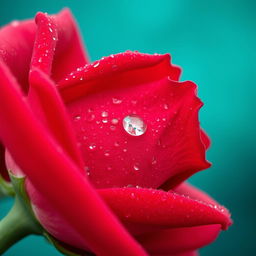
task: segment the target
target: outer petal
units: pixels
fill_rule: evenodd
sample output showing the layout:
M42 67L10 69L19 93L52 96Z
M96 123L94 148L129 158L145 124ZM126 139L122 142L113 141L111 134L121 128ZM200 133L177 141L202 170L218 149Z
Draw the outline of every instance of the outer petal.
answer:
M140 188L113 188L111 189L102 189L98 190L100 194L111 208L119 217L123 221L127 223L137 224L146 227L146 225L159 228L160 227L170 228L181 227L189 227L214 224L220 224L224 230L231 224L230 216L227 211L221 206L217 204L212 204L207 201L199 201L172 191L167 192L159 190Z
M38 122L29 109L28 105L22 97L21 93L17 90L18 86L5 66L0 62L1 93L0 98L1 105L0 112L0 136L4 144L8 149L26 175L37 188L39 192L45 196L49 203L59 215L63 217L77 232L90 247L96 253L100 255L131 255L146 255L143 251L126 232L103 203L88 182L81 174L70 158L66 156L62 150L42 127ZM111 232L111 236L106 237L105 234ZM43 151L43 155L38 153ZM65 201L60 199L65 197Z
M35 38L36 26L33 20L26 21L21 22L15 21L9 24L0 29L0 59L5 62L24 90L27 90L28 86L28 75L32 53Z
M191 252L187 252L175 254L154 254L151 256L196 256L200 255L196 252L198 251L189 251Z
M180 83L171 79L173 68L169 63L170 59L168 55L149 55L130 52L111 56L89 65L69 76L59 84L59 88L69 110L83 155L86 166L90 173L90 179L98 188L107 187L122 187L130 184L156 188L163 184L170 178L169 184L173 187L195 172L211 166L205 159L205 148L201 140L198 118L198 110L203 104L196 96L196 85L191 82ZM125 132L122 125L123 118L131 114L135 114L142 118L147 125L147 130L144 135L137 137L132 136Z
M196 250L209 244L213 242L217 237L220 231L220 225L208 225L206 226L201 226L189 228L183 228L169 229L161 230L145 234L137 238L143 245L150 254L150 255L154 254L165 255L184 253L192 250Z

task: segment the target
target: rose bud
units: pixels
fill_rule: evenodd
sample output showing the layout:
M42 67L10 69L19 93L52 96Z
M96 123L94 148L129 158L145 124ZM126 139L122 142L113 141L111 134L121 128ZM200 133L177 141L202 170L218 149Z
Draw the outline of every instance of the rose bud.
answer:
M76 27L68 10L66 10L55 16L50 16L40 13L36 16L36 26L30 21L7 26L0 31L0 47L4 47L0 69L1 88L0 101L0 137L6 148L6 164L13 180L20 178L24 179L23 187L36 222L40 223L44 235L63 253L71 252L80 255L90 252L100 255L194 255L197 249L208 244L214 240L222 229L226 229L231 223L228 211L204 193L183 182L191 175L210 166L204 156L209 143L207 135L201 130L198 118L198 112L203 103L196 95L196 85L192 82L179 82L180 68L170 64L170 55L152 55L129 51L103 58L93 63L89 63L84 52ZM10 44L2 44L4 36L10 39ZM11 38L15 34L19 39L19 44ZM10 54L14 46L15 55ZM18 62L22 55L24 62Z

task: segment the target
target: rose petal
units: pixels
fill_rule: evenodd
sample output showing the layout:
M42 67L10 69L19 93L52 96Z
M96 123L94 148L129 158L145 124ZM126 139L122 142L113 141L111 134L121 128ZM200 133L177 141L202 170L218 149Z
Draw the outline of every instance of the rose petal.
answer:
M209 137L204 130L201 129L201 138L204 145L206 149L210 149L209 148L211 144L210 138Z
M221 230L221 226L217 224L213 225L210 225L194 227L186 228L166 229L152 232L137 237L138 240L145 248L150 254L150 255L155 254L163 255L167 254L168 255L173 254L184 253L188 251L196 250L207 245L211 243L216 239L218 235Z
M32 64L32 68L36 67L48 74L52 73L51 74L53 79L57 81L72 71L81 66L84 66L88 61L83 48L81 40L79 35L77 26L74 21L74 19L67 8L57 15L53 16L49 16L43 13L38 13L36 17L36 22L38 27L37 32L37 36L35 41L35 45L33 53Z
M84 166L83 161L75 139L75 135L73 133L73 128L67 115L66 110L53 82L43 73L39 69L35 69L30 72L30 86L28 95L28 99L30 103L32 109L37 116L40 121L49 129L49 131L55 138L62 147L79 166L84 174L83 170Z
M0 61L0 70L1 88L0 100L1 104L0 113L0 136L5 146L10 152L21 168L33 184L38 190L46 198L57 214L63 217L77 232L96 254L103 255L146 255L142 249L129 235L123 228L105 205L91 186L80 172L74 162L68 157L39 123L30 110L26 101L18 89L18 86L8 69ZM111 232L111 236L104 235Z
M142 188L133 188L122 188L102 189L98 190L102 197L122 221L129 223L134 223L142 225L146 225L169 228L182 227L190 227L202 225L220 224L224 230L231 224L230 218L226 211L220 205L212 204L208 202L200 201L195 200L189 197L184 196L171 191L167 192L159 190Z
M117 80L112 76L124 72L126 77L122 77L122 87L130 86L130 83L133 77L127 78L127 72L134 71L131 75L136 76L136 83L138 84L143 81L143 83L157 80L161 77L168 76L173 80L178 80L181 69L174 65L170 64L170 54L162 55L156 55L142 54L137 52L125 51L127 52L114 55L110 55L109 57L104 57L100 60L82 67L76 71L71 73L60 81L58 85L64 99L67 101L75 100L85 94L90 93L101 92L104 90L108 90L111 88L116 88L120 86L120 84L110 83ZM143 69L148 67L148 73L146 75L138 69ZM105 78L109 79L109 83L101 83ZM97 87L95 84L97 81Z
M38 13L35 19L37 26L36 38L35 39L33 54L31 62L31 68L37 68L43 71L47 74L50 74L51 70L54 53L58 36L57 27L53 18L47 15L42 13Z
M35 24L34 20L29 20L25 21L14 21L0 29L0 59L4 61L25 91L28 89L28 76L35 39L36 33L42 40L44 37L51 46L54 42L49 41L47 30L44 31L45 35L39 35L38 30L43 31ZM81 66L85 65L88 61L79 33L77 26L72 15L68 9L65 9L58 14L50 17L44 14L39 14L39 24L44 15L47 19L51 19L53 26L56 25L58 36L57 48L52 66L52 76L55 81L60 80L65 75L69 73L73 70ZM43 64L43 59L45 59L45 53L49 56L53 54L46 51L48 49L44 47L45 51L43 52L37 48L34 49L34 55L37 55L37 61L41 61L40 57L42 58L42 62L41 62L45 69L50 70L51 63L47 60L47 64ZM37 50L42 53L42 56L38 56Z
M180 83L169 78L173 71L173 69L169 62L169 55L151 55L127 52L125 53L111 56L87 66L84 70L77 73L60 83L59 88L66 102L77 135L77 139L80 144L85 163L90 173L90 179L97 188L110 187L122 187L130 184L145 187L157 188L169 179L173 187L182 181L181 177L186 178L197 171L207 168L211 165L205 160L205 148L201 140L198 118L198 111L203 103L195 96L196 85L191 82ZM135 114L142 118L147 126L147 130L142 136L136 137L132 136L125 131L122 124L124 116Z
M196 256L200 255L196 252L198 251L189 251L191 252L187 252L175 254L154 254L151 256Z
M89 58L88 57L81 38L78 27L72 14L68 8L66 8L58 14L53 16L55 19L58 31L58 41L56 47L56 54L54 58L52 70L52 76L53 80L57 82L65 76L79 67L83 66L89 62Z
M204 202L208 204L214 205L218 205L220 204L208 195L208 194L201 190L197 188L186 182L184 182L174 189L175 192L182 195L187 196L195 200ZM227 216L230 216L230 214L228 210L224 207L221 207L222 212Z
M32 53L35 38L36 26L33 20L29 20L20 22L18 21L14 21L0 29L0 59L5 62L24 90L28 90L28 75Z

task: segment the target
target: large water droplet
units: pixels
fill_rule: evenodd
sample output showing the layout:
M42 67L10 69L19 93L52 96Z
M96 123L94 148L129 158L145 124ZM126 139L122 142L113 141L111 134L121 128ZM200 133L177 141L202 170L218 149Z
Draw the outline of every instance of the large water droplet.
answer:
M147 128L146 124L145 123L139 116L135 115L128 115L130 116L126 116L123 120L123 126L126 132L131 135L134 136L140 136L144 134Z

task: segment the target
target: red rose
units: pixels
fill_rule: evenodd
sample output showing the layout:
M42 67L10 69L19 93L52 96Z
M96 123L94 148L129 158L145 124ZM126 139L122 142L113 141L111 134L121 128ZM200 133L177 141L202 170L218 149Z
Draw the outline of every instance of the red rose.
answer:
M207 137L201 130L198 120L198 111L203 104L196 95L196 85L191 82L179 82L180 69L170 63L170 55L150 55L129 51L103 58L93 63L89 63L84 52L75 24L67 9L55 16L50 16L40 13L36 16L36 25L31 21L12 23L0 30L0 91L0 138L7 149L6 160L8 168L14 176L26 176L25 187L36 217L47 232L66 246L72 246L72 250L92 251L98 255L145 255L145 250L151 255L193 255L195 250L213 241L221 229L226 229L231 223L228 212L205 194L189 185L182 182L196 172L207 168L211 165L205 160L205 152L210 143ZM121 225L115 216L119 218Z

